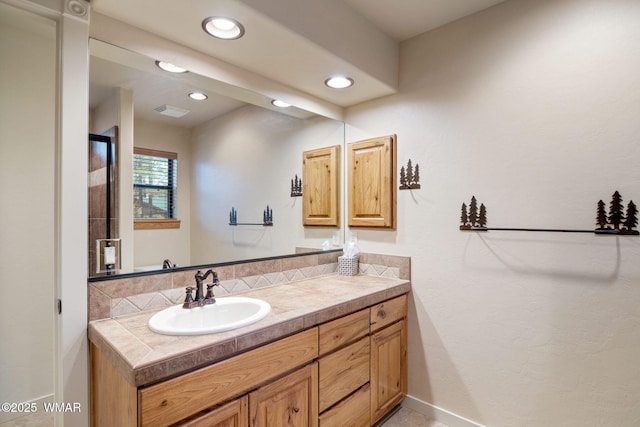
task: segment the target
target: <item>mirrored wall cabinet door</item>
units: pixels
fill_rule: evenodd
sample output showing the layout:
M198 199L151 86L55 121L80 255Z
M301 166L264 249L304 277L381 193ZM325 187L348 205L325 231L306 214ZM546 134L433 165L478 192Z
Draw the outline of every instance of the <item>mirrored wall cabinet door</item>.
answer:
M347 144L348 194L348 226L353 227L370 227L396 229L396 186L395 182L396 170L396 135L390 135Z

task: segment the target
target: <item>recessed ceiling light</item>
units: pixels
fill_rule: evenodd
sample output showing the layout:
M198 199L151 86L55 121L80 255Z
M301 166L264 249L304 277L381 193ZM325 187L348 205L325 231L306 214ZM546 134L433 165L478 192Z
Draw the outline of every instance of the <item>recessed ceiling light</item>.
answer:
M179 67L171 63L166 62L162 61L155 61L156 65L160 68L166 71L174 73L184 73L189 71L181 67Z
M208 99L208 97L206 94L199 92L193 92L188 95L191 99L199 101L202 101Z
M202 23L202 29L210 35L217 38L228 40L238 39L244 35L244 27L237 21L231 18L213 16L205 19Z
M291 104L289 104L281 100L275 99L271 101L272 104L277 107L286 108L291 106Z
M332 77L325 80L325 85L329 86L328 87L340 89L347 88L353 85L354 84L354 80L350 78L341 76L335 76L337 77Z

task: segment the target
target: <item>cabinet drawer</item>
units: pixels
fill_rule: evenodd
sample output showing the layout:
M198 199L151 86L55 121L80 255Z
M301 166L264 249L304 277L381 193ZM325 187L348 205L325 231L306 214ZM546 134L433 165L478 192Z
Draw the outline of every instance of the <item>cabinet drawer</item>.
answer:
M349 343L369 333L369 308L323 324L319 326L319 353L322 355Z
M319 360L319 411L323 411L342 399L369 381L369 354L370 348L369 337L365 337L360 340L344 348L324 357Z
M407 316L407 296L406 294L381 303L375 306L371 307L370 320L372 332L380 329Z
M318 354L318 334L316 327L256 349L167 381L139 390L138 397L140 426L167 426L215 404L234 397L275 377L313 360Z
M321 415L319 419L319 427L368 427L370 423L369 407L370 401L370 385L366 384L355 393L326 412Z

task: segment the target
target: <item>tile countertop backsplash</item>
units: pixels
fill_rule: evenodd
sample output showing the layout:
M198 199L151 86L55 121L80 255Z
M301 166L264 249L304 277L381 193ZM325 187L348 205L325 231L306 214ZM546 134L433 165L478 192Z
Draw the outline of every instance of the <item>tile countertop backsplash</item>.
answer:
M106 318L111 318L143 311L155 310L183 303L185 296L185 287L195 285L194 276L198 269L173 272L163 272L156 274L88 282L88 317L89 321ZM226 265L213 268L218 274L220 285L214 289L215 296L221 297L263 287L287 283L337 272L337 259L341 252L331 252L324 254L302 255L291 257ZM410 279L410 257L360 253L359 273L363 274L391 278Z
M360 274L356 276L339 276L332 272L277 284L265 285L242 291L243 295L263 299L272 305L271 313L264 319L254 324L233 331L196 336L173 336L154 333L147 326L148 319L164 306L103 320L92 321L89 325L89 338L114 364L132 384L139 386L162 380L227 357L237 352L243 351L377 303L409 291L410 258L372 255L360 258L371 262L361 262Z

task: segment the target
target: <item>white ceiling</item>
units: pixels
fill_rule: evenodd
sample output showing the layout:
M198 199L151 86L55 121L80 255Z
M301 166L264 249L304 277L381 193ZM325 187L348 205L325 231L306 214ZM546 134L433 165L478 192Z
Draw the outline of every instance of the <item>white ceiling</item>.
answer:
M93 11L156 35L265 78L275 83L339 107L345 107L394 93L397 89L399 45L402 41L499 3L504 0L191 0L187 2L171 0L90 0ZM201 21L210 16L232 16L244 24L246 33L240 40L222 41L209 36L202 31ZM324 79L333 74L348 75L356 81L353 87L343 90L329 89L324 84Z
M95 40L90 40L90 81L89 108L95 108L112 95L113 88L120 88L132 90L134 99L135 117L185 128L191 128L241 107L248 103L299 118L308 118L310 113L293 107L282 109L271 105L271 99L253 93L248 95L239 93L236 89L218 81L194 73L174 74L166 72L157 67L153 59L128 50ZM188 114L179 118L159 114L155 109L164 105L168 105L188 110ZM204 101L195 101L186 96L192 92L202 92L208 95L208 99Z
M388 35L399 41L403 41L423 33L477 12L502 2L506 0L342 0L365 17Z

